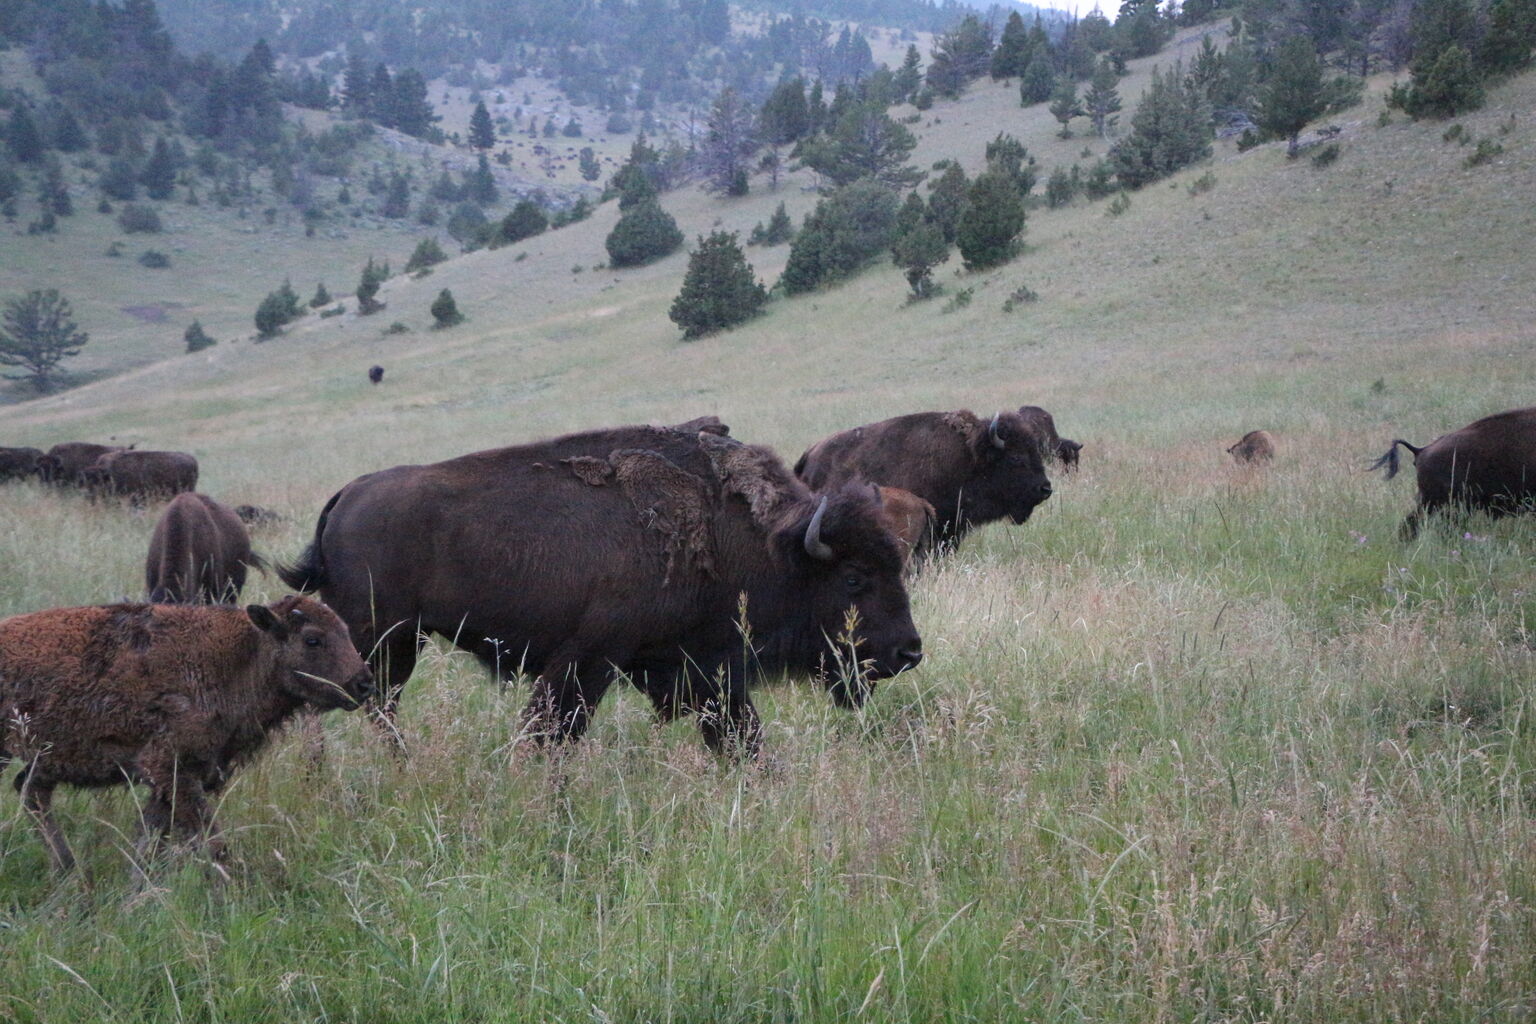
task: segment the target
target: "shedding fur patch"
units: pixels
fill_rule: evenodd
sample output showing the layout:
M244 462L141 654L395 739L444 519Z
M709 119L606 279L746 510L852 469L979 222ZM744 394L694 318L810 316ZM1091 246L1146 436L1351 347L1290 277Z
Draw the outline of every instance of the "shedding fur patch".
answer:
M588 456L578 456L561 460L578 479L591 486L603 486L614 474L614 469L608 461Z
M756 524L767 532L773 531L784 508L804 497L805 489L785 468L777 455L769 449L701 433L698 440L710 460L715 474L725 492L738 495L746 500Z
M973 444L984 425L975 415L967 410L960 410L943 413L942 420L945 424L958 433L968 446Z
M604 465L617 480L638 513L642 525L661 534L665 542L667 561L663 586L670 584L675 569L680 565L685 572L699 572L711 577L716 575L711 526L715 512L712 490L703 479L680 468L657 452L627 448L611 453Z

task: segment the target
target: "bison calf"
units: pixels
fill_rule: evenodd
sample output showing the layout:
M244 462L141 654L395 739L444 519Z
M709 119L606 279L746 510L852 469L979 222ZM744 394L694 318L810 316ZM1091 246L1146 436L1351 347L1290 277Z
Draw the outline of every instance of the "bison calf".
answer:
M49 809L53 791L60 782L93 789L135 780L152 790L143 812L142 852L172 830L188 838L206 837L211 855L222 856L222 845L205 796L222 788L234 767L257 753L270 733L302 707L353 709L372 693L371 673L356 651L346 627L328 607L313 599L291 595L269 606L157 606L129 604L47 610L0 620L0 767L15 759L25 766L15 783L57 870L68 871L74 859Z
M249 534L235 511L201 493L183 493L169 503L155 526L146 563L146 592L151 603L232 603L237 600L244 584L248 567L264 569L266 563L252 552Z
M1233 456L1236 461L1242 463L1254 463L1267 462L1273 459L1276 449L1273 436L1265 430L1255 430L1247 433L1235 444L1225 450Z
M880 501L879 520L899 542L904 559L909 565L915 557L920 557L931 549L937 518L935 510L929 502L909 491L897 487L877 486L876 491Z

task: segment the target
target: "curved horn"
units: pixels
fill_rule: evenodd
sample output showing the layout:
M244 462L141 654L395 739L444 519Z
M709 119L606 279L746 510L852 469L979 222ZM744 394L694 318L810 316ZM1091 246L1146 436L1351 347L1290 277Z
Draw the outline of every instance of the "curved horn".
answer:
M834 559L834 553L830 546L821 540L820 533L822 520L829 503L828 497L823 496L807 528L804 540L804 546L808 555L814 559L821 561L830 561Z
M995 414L989 426L988 431L989 438L993 446L999 449L1005 449L1006 445L998 433L998 429L1001 413L1000 411Z
M879 485L871 482L869 485L874 502L877 508L883 507L884 503L884 499Z

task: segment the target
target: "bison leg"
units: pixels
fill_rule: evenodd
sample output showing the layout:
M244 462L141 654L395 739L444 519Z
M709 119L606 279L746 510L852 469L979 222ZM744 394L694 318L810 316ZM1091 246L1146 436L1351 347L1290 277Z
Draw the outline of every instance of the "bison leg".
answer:
M377 685L376 695L371 702L371 719L377 728L403 752L405 748L402 736L396 722L400 697L406 682L412 674L425 639L410 623L402 623L391 633L375 645L369 659Z
M723 669L708 695L697 707L701 734L708 747L717 754L736 760L757 759L761 753L762 729L761 720L747 693L744 681L746 674L744 664Z
M49 856L53 868L60 874L68 873L74 866L75 861L61 830L51 813L51 802L55 784L52 780L37 777L35 761L26 767L17 782L24 808L33 818Z
M612 673L606 666L586 663L574 658L554 658L534 681L529 701L522 715L522 731L539 743L551 742L560 743L580 739L589 726L592 714L612 682Z
M151 795L142 812L141 829L135 850L141 862L151 855L161 838L173 834L195 846L203 844L215 862L224 857L224 844L208 806L203 782L197 773L176 762L172 756L152 756L139 761L139 774L151 788Z

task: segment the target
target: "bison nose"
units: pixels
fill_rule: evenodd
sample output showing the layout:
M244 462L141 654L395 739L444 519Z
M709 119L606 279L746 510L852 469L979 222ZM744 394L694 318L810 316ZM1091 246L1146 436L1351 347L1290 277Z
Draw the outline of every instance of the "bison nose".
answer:
M354 677L354 690L360 699L366 699L372 696L376 690L371 669L366 667Z
M904 671L914 669L921 661L923 657L920 638L899 649L896 653L896 659L899 666L898 671Z
M1052 494L1053 488L1048 480L1042 482L1039 488L1039 493L1042 501Z

